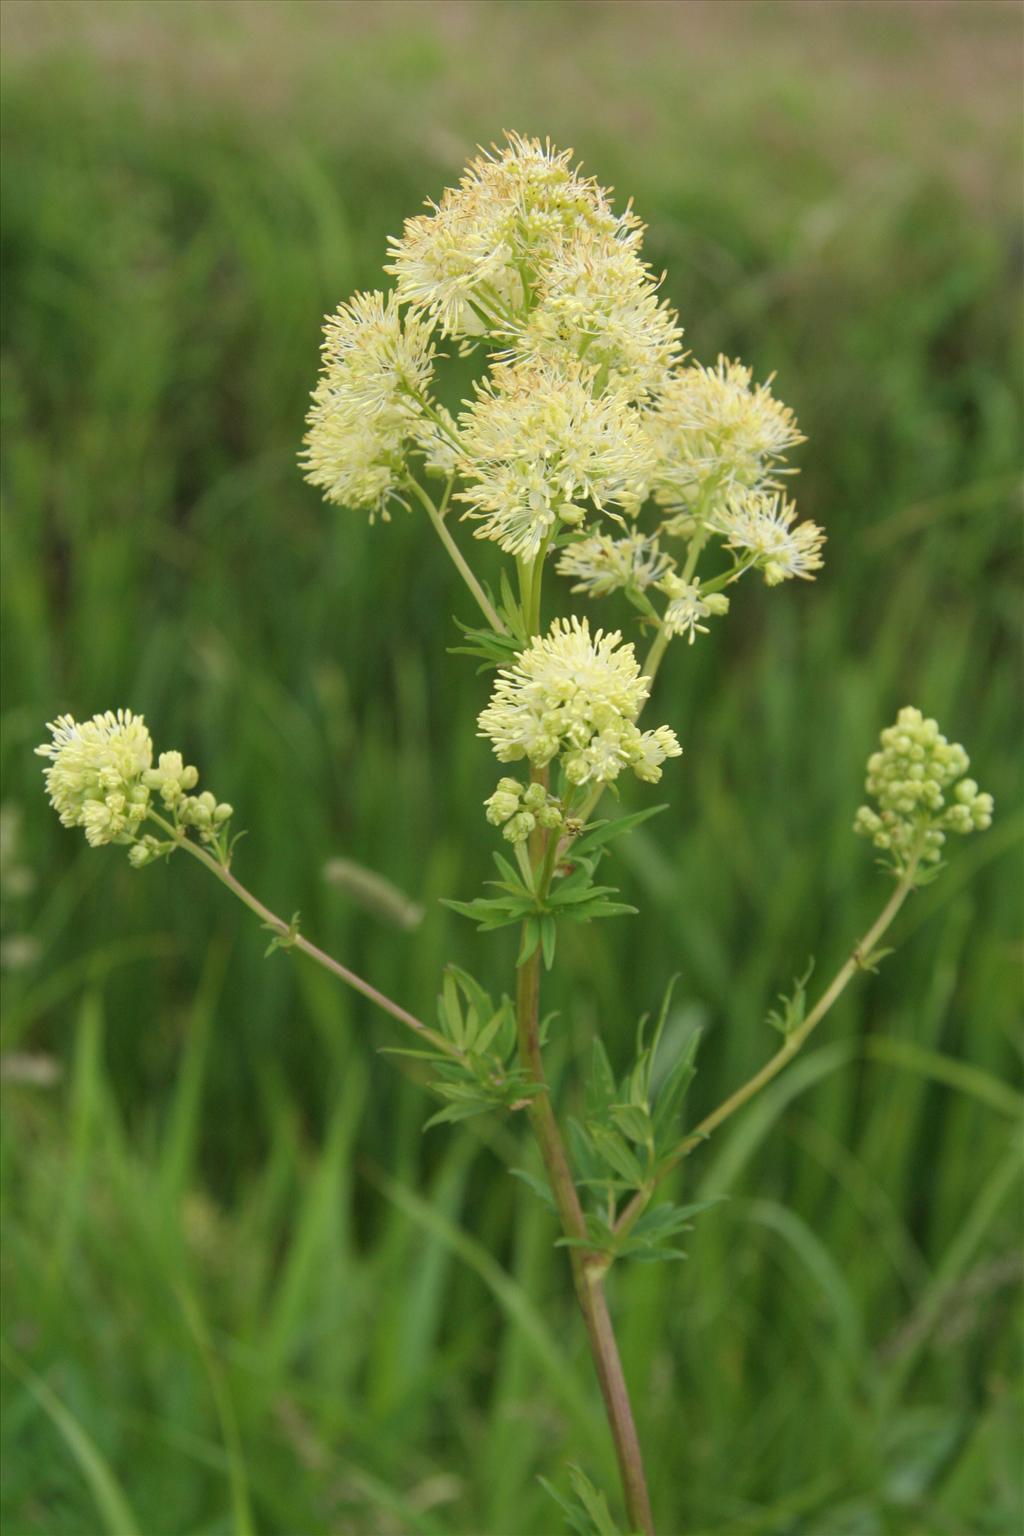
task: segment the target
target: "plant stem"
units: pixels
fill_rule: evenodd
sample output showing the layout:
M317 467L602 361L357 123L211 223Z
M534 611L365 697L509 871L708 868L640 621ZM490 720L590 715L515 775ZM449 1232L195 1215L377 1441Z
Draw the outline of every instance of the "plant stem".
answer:
M830 1010L855 974L863 968L899 911L913 886L920 858L920 850L914 856L878 917L852 951L801 1025L788 1036L782 1046L758 1072L736 1090L696 1126L661 1166L646 1190L638 1192L624 1209L616 1225L616 1234L625 1236L646 1207L657 1185L699 1144L781 1072L799 1051L812 1032Z
M651 1536L654 1530L639 1441L604 1289L603 1277L607 1266L603 1258L588 1251L586 1223L544 1076L539 1039L540 954L536 951L517 971L516 1009L520 1062L540 1091L531 1096L528 1112L565 1236L572 1241L569 1252L576 1295L584 1320L615 1447L631 1528Z
M640 1444L604 1288L607 1257L590 1249L587 1226L544 1074L539 1029L541 950L536 949L516 971L516 1018L519 1061L537 1090L529 1099L528 1116L539 1148L568 1249L573 1281L613 1438L631 1530L655 1536ZM547 540L530 566L517 561L527 634L540 632L543 572ZM531 836L529 854L537 895L543 900L551 883L559 837L536 826ZM530 781L548 786L548 769L532 768Z
M661 625L649 649L641 670L643 676L648 678L651 689L672 635ZM597 783L589 793L576 814L579 820L584 824L590 820L604 792L605 786Z
M433 500L416 480L409 478L407 484L421 502L450 557L469 588L491 628L497 633L506 634L507 630L457 545Z
M176 843L201 863L289 947L294 947L437 1049L460 1060L463 1054L440 1034L369 983L294 930L292 926L270 910L232 874L230 870L162 817L151 813L151 818L175 839Z

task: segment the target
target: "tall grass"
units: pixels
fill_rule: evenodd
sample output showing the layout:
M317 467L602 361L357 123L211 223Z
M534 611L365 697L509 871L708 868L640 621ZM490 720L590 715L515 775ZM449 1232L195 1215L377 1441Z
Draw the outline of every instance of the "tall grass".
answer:
M620 876L641 917L572 936L551 993L554 1070L568 1079L599 1023L614 1058L678 971L672 1029L705 1028L694 1104L706 1110L771 1050L765 1012L812 952L826 973L883 897L883 882L849 831L865 753L898 704L916 701L967 744L998 821L908 908L897 954L847 996L817 1045L686 1168L696 1191L729 1195L693 1232L689 1264L624 1271L613 1287L661 1531L1003 1536L1021 1524L1012 1310L1020 1225L1013 1195L1019 1114L1019 681L1009 648L1020 616L1015 204L1000 174L981 200L895 111L890 158L843 161L844 119L811 76L757 76L753 43L721 77L736 92L730 113L658 49L660 23L643 7L647 64L618 56L596 22L581 43L595 93L548 99L435 8L402 28L309 35L289 110L199 91L156 104L132 83L162 76L144 51L120 66L17 53L5 83L3 765L35 891L5 900L10 968L5 975L5 1523L9 1536L121 1533L551 1533L558 1520L535 1474L561 1482L570 1459L610 1485L613 1461L548 1213L504 1170L527 1156L514 1123L420 1133L431 1100L377 1051L394 1040L388 1022L281 953L192 868L132 873L118 856L83 852L46 814L31 750L47 717L129 704L187 753L251 832L237 856L246 883L391 994L428 1011L444 961L458 958L500 989L512 960L501 936L480 946L437 897L472 893L489 859L480 808L494 772L471 724L485 685L449 647L469 604L416 516L380 528L322 506L294 465L323 312L378 271L386 235L458 166L470 141L508 125L571 137L593 171L634 189L697 356L738 352L777 383L809 437L798 488L802 512L829 526L828 567L815 587L743 594L717 635L669 657L657 686L686 747L676 808L634 839ZM380 871L426 909L414 931L390 925L321 874L338 854ZM528 7L495 7L496 27L528 51L569 32ZM602 82L650 117L634 141L614 133L599 111ZM1006 164L1005 138L990 127L986 164ZM199 63L208 36L187 33L184 57Z

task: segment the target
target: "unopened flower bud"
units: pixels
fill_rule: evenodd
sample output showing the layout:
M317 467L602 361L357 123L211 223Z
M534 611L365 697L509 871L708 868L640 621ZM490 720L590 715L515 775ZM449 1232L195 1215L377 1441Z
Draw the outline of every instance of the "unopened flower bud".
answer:
M516 814L507 822L503 830L504 837L511 843L519 843L525 841L534 829L536 822L534 817L528 810Z

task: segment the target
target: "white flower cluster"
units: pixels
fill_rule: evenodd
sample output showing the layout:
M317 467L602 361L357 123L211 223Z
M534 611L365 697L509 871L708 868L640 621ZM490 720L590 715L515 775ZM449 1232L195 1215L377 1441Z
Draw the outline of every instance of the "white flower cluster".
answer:
M721 356L714 368L693 364L676 371L662 391L652 425L660 449L657 479L658 496L667 504L689 507L710 487L761 489L770 487L788 450L804 441L791 410L773 397L770 380L754 386L750 368Z
M400 298L432 317L443 335L461 338L482 336L509 324L530 306L533 283L557 253L582 232L602 238L627 238L637 224L633 215L614 216L604 190L572 167L572 151L558 152L550 144L509 133L505 148L482 154L469 164L457 188L446 189L439 204L428 203L429 213L406 221L402 238L390 240L392 260L385 270L396 278Z
M599 532L573 541L562 551L557 564L558 573L576 580L571 590L575 593L584 592L593 597L606 596L617 590L631 590L641 593L661 580L673 566L672 559L660 551L657 539L635 532L616 538Z
M129 860L137 869L175 846L139 830L159 804L171 819L171 829L194 828L202 841L221 847L220 839L233 813L231 805L217 802L212 793L190 794L199 781L196 767L186 766L179 752L162 753L153 768L153 744L143 717L121 708L78 723L68 714L47 725L52 740L36 748L36 753L50 761L43 774L51 803L65 827L82 827L91 847L114 843L129 845Z
M674 572L663 577L659 584L660 588L670 599L663 617L664 628L672 635L687 635L690 645L694 643L697 632L707 633L707 627L699 621L708 617L724 615L729 609L729 598L723 593L711 593L703 596L700 585L697 581L688 581Z
M572 527L585 521L589 501L599 510L608 504L635 514L643 497L648 464L646 442L638 420L615 392L595 395L585 369L577 362L559 374L548 362L500 368L478 388L476 401L460 416L460 466L469 484L457 497L469 505L471 517L482 521L476 536L495 540L506 553L532 561L560 523Z
M616 214L609 193L547 142L508 133L505 144L474 158L459 181L391 240L386 270L396 281L391 294L359 294L326 322L322 377L313 396L303 461L307 477L331 500L387 517L390 505L404 503L414 462L449 481L444 505L461 506L475 533L524 565L556 553L559 570L592 599L622 590L632 599L674 572L692 588L701 551L712 540L731 563L708 578L713 587L670 597L667 634L703 634L708 599L747 570L759 569L768 584L812 576L821 566L822 531L779 495L786 455L803 440L792 412L741 363L721 357L710 368L684 358L679 320L642 255L644 228L630 207ZM487 353L487 368L455 416L430 397L438 337ZM679 566L664 537L682 537L690 546ZM659 617L650 600L638 605L650 621Z
M400 494L409 446L424 428L424 409L433 368L434 350L430 327L414 314L402 315L395 294L358 293L325 322L322 374L313 395L302 462L308 482L320 488L327 500L344 505L364 507L387 518L389 503Z
M766 585L773 586L790 578L811 579L823 563L821 551L826 536L818 526L808 520L796 524L796 506L779 493L751 491L727 499L718 512L709 519L709 526L724 537L726 546L752 562L763 574Z
M877 801L878 810L863 805L857 812L853 830L872 839L875 846L889 853L894 869L903 874L916 857L926 864L939 861L947 830L963 834L991 826L994 806L992 795L980 791L976 781L965 777L970 762L963 746L948 742L934 719L925 719L919 709L909 706L900 709L896 723L881 732L881 749L868 759L866 789Z
M510 355L517 360L552 362L563 367L583 358L601 387L610 386L630 402L655 400L681 355L682 330L673 309L658 295L659 284L638 253L639 226L625 238L583 229L566 245L555 248L538 274L534 290L535 304L524 319L510 328Z
M586 620L555 620L547 636L536 637L511 667L500 672L489 703L479 717L480 735L490 738L497 758L505 763L526 758L538 768L558 759L570 785L609 783L628 767L644 780L657 783L664 759L682 754L674 732L667 726L641 732L634 721L649 693L649 680L641 676L632 645L622 643L620 632L591 634Z
M80 724L67 714L46 725L53 740L36 748L36 754L51 760L43 773L50 801L64 827L82 827L91 847L114 842L133 841L148 809L149 792L142 779L152 762L152 742L143 718L126 709L96 715Z

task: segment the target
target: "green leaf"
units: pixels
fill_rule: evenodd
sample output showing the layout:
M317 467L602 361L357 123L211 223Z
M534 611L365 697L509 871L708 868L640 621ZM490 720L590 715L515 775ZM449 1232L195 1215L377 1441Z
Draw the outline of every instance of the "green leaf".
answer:
M640 1146L646 1146L652 1135L652 1123L646 1107L634 1104L622 1105L612 1105L610 1112L617 1126L631 1141Z
M509 1168L510 1173L529 1187L552 1212L556 1211L556 1205L551 1191L546 1179L540 1178L524 1169L516 1168Z
M499 852L493 852L493 859L504 880L504 888L531 898L533 894L524 883L519 871L512 866Z
M297 910L293 915L287 929L282 933L272 923L263 923L262 927L273 935L264 953L264 958L267 958L278 949L286 950L294 946L299 936L300 922L300 914Z
M656 1143L661 1151L661 1143L667 1137L675 1144L675 1123L689 1088L696 1074L695 1060L700 1041L700 1030L694 1030L657 1093L653 1113Z
M628 832L668 807L665 803L613 820L608 820L595 823L576 840L568 851L568 858L574 858L580 855L605 846L613 840Z
M541 926L540 919L536 916L528 916L524 922L521 942L516 963L518 968L524 965L532 956L537 949L541 939Z
M477 898L467 903L448 898L442 899L442 904L477 923L480 931L489 931L518 922L537 910L532 898L507 896L499 898Z
M551 969L554 961L557 937L557 927L553 918L546 914L539 919L540 936L544 965L547 970Z
M770 1010L765 1021L787 1038L803 1023L806 1010L806 985L814 969L814 958L811 957L803 974L794 979L793 990L790 995L779 994L780 1010Z
M573 1490L579 1502L592 1524L594 1536L621 1536L620 1529L612 1518L605 1495L596 1489L579 1467L570 1466L569 1471Z
M670 979L666 987L650 1047L650 1056L652 1068L657 1055L668 1015L675 986L679 979L679 973L675 973ZM643 1033L641 1028L638 1032L638 1052L642 1044Z
M482 1015L489 1015L493 1010L493 1004L490 996L471 974L450 962L445 969L455 980L469 1003Z
M587 1130L593 1146L600 1157L634 1188L641 1188L645 1181L645 1172L639 1161L618 1131L599 1123L588 1123Z
M594 919L612 917L622 915L636 915L638 909L629 904L598 899L584 904L576 904L561 912L560 915L574 922L586 922Z
M603 1043L599 1036L593 1042L590 1084L591 1092L588 1096L589 1106L594 1114L607 1109L615 1097L617 1090L617 1084Z
M467 626L456 619L455 623L465 638L463 645L448 647L448 654L469 656L481 660L483 664L477 671L481 672L507 666L514 662L523 647L523 639L513 632L518 626L510 622L510 615L503 611L502 616L511 631L503 636L490 629L478 629Z

